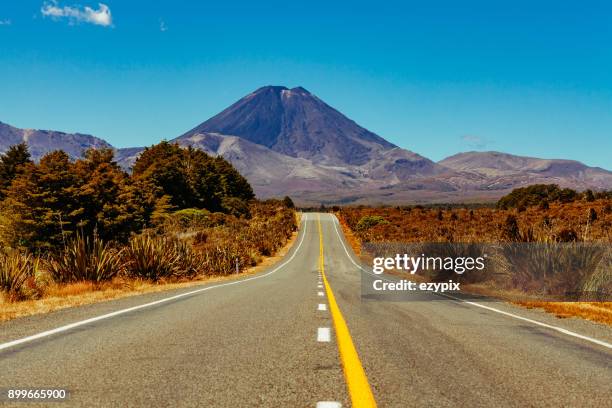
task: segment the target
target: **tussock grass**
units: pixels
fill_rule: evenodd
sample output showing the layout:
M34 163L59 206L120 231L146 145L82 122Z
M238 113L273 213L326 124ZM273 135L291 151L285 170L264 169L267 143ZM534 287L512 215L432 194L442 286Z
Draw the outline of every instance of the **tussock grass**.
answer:
M500 275L496 277L495 289L489 288L484 292L480 291L489 281L469 285L470 290L509 300L515 299L517 304L530 307L539 307L560 317L577 316L612 325L612 302L552 302L538 301L537 297L571 292L600 295L608 296L612 291L612 199L601 199L556 203L519 209L479 208L378 207L346 207L337 213L354 250L366 242L381 243L486 243L501 248L493 257ZM525 301L521 293L535 295L535 300ZM522 243L529 243L529 248L525 250L520 248ZM379 220L374 223L363 220Z
M194 252L186 243L173 238L163 237L156 237L149 234L144 234L132 238L129 245L124 252L125 267L127 276L155 281L162 279L176 278L194 276L198 273L200 265L199 255Z
M50 258L46 265L46 269L55 282L65 283L69 282L88 281L97 283L110 280L123 271L123 266L121 254L123 250L118 250L114 248L108 243L103 242L98 236L88 237L78 233L75 238L70 241L59 255Z
M39 259L29 254L20 254L16 252L9 253L0 255L0 292L4 292L7 300L19 300L27 296L28 290L26 283L34 279L38 269Z
M294 232L288 241L274 256L261 258L261 262L256 266L247 269L238 275L234 274L225 276L213 275L204 276L200 275L193 278L176 279L172 281L162 279L155 282L148 280L125 277L116 277L109 281L98 283L84 281L58 284L50 282L46 289L42 298L17 301L11 301L0 297L0 322L20 317L51 312L57 310L115 299L149 293L195 286L205 283L237 279L243 276L257 273L279 262L289 250L297 237L297 232Z
M44 254L42 258L14 253L0 255L0 320L95 302L113 298L195 284L229 275L228 280L240 276L236 274L236 259L241 273L251 273L256 265L268 265L272 255L282 253L296 236L297 222L295 211L276 199L263 202L251 202L249 209L252 218L238 218L233 215L200 211L182 211L177 217L168 217L168 224L132 237L126 247L96 238L78 235L57 252Z

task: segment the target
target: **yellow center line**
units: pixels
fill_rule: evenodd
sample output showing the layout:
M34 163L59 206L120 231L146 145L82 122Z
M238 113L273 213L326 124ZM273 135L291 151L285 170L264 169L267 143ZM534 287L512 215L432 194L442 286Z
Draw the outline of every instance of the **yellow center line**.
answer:
M330 285L325 274L324 263L324 256L323 235L321 225L320 215L318 218L318 227L320 243L319 269L322 275L330 310L334 324L340 357L343 367L344 374L353 408L370 408L377 406L366 375L353 342L346 322L337 304Z

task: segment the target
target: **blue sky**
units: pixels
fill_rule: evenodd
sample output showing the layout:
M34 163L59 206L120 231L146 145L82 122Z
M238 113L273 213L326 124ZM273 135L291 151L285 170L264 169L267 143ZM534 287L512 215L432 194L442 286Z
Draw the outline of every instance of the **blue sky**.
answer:
M215 114L244 95L263 85L303 86L363 126L396 144L436 160L464 150L492 150L549 158L570 158L612 170L612 3L603 1L380 1L376 2L288 1L139 1L120 0L85 1L0 0L0 120L19 127L50 129L94 134L119 147L138 146L173 138Z

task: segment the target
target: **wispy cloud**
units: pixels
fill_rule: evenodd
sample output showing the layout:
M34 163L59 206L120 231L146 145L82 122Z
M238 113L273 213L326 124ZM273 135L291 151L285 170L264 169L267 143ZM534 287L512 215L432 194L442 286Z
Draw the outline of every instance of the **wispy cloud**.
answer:
M168 30L168 28L164 21L161 19L159 20L160 24L159 28L161 32L164 32Z
M471 148L482 149L486 148L491 142L491 141L483 137L475 135L463 135L462 137L461 135L461 140Z
M108 6L102 3L98 3L98 10L87 6L61 6L55 1L51 2L45 2L41 8L41 12L43 16L50 17L54 19L67 19L71 24L81 22L89 23L107 27L112 25L112 17L111 12Z
M5 25L10 25L12 24L11 20L7 19L3 19L5 20L0 20L0 26Z

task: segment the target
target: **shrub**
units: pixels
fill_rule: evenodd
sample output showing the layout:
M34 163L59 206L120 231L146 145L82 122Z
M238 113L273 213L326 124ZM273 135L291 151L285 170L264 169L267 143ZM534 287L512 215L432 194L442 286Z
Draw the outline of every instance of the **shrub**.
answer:
M505 209L534 206L539 205L543 202L559 201L565 203L574 201L578 196L577 192L568 188L562 189L557 185L553 184L536 184L525 187L514 189L507 195L501 198L497 204L497 208Z
M156 281L163 279L186 277L194 276L198 273L202 262L199 255L192 250L189 245L179 240L165 237L154 237L148 234L144 234L132 238L128 247L125 252L125 261L127 274L133 277L146 279Z
M295 208L294 202L293 201L289 196L285 196L282 201L283 201L283 204L288 208Z
M200 231L196 233L194 237L194 245L206 244L208 238L208 234L204 231Z
M10 300L18 300L24 296L24 286L29 278L33 278L38 267L38 260L30 255L23 255L13 251L12 253L0 255L0 291L5 292L8 296Z
M236 217L242 217L249 218L250 214L249 207L247 202L239 198L235 197L224 197L222 200L222 208L225 213L232 215Z
M382 224L388 223L383 217L374 215L369 215L361 218L358 222L356 228L357 231L364 231L369 229L377 225Z
M131 239L125 253L126 269L128 275L135 277L156 281L163 278L168 278L175 274L179 265L179 261L174 246L170 240L166 238L155 238L147 234L142 234Z
M70 241L59 255L53 258L48 261L47 269L55 282L68 282L85 281L98 282L107 281L111 279L123 270L123 265L121 255L122 250L116 250L102 240L97 236L90 237L77 234L75 238Z
M588 221L591 223L596 221L598 217L597 212L594 208L590 208L588 214Z
M605 246L579 243L572 243L550 244L538 243L534 244L514 244L504 245L501 250L507 261L507 275L511 277L512 287L532 292L559 295L581 291L585 284L597 269L605 253Z
M193 228L203 227L207 225L210 220L210 212L203 209L189 208L174 212L168 216L168 222L175 225L175 227L181 229L185 230Z
M263 202L255 201L250 203L251 220L229 216L224 217L225 222L198 232L194 237L194 244L201 255L200 269L209 274L226 274L235 273L237 262L239 270L256 264L262 256L269 256L285 244L297 227L294 210L287 208L280 200L268 200Z
M565 243L578 241L578 234L572 229L568 228L564 228L558 233L556 237L558 242L565 242Z
M510 241L520 241L520 232L518 224L517 219L514 215L508 215L505 221L503 228L503 237Z

